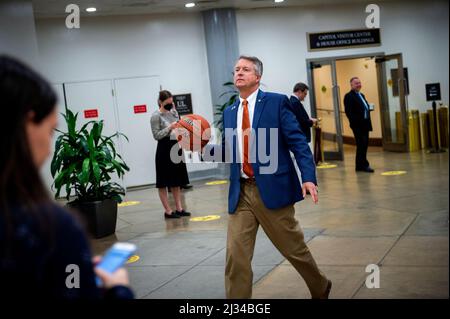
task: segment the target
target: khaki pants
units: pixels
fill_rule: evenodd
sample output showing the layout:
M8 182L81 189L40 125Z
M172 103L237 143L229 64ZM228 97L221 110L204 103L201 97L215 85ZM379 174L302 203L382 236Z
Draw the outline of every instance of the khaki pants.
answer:
M295 212L293 205L278 209L271 210L265 207L260 197L256 183L247 181L241 184L240 200L236 212L229 215L227 241L225 280L226 296L231 299L240 298L251 298L253 275L251 265L258 228L260 224L268 237L280 252L295 268L305 281L313 298L321 297L324 293L328 283L327 279L318 268L309 250L304 241L304 235L297 221L294 216Z

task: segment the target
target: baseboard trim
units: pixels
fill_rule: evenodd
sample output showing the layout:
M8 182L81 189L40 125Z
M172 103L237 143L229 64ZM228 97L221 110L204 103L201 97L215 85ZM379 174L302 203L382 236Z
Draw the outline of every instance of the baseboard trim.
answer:
M190 172L188 173L189 177L190 180L194 181L206 179L211 178L219 178L220 176L220 169L218 168L211 168L213 169L208 169Z
M382 146L382 138L370 138L369 136L369 146ZM343 143L349 145L356 145L355 138L352 136L343 136ZM335 141L336 139L336 134L332 133L323 132L323 139L329 141Z
M215 178L223 178L221 175L220 169L216 168L211 168L213 169L208 169L190 172L188 172L189 180L191 181L195 181L208 179ZM142 185L127 187L126 190L127 192L130 191L146 189L150 188L155 187L156 184L144 184L146 185Z
M382 145L382 138L369 138L369 146L377 146L381 147ZM356 145L356 142L354 137L347 136L343 136L343 143L346 144L352 145Z

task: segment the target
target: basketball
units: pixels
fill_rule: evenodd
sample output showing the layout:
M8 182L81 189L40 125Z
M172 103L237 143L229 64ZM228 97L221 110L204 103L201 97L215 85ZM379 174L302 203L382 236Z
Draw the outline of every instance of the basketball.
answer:
M211 137L211 130L209 122L204 118L202 116L194 114L190 114L182 117L178 122L176 130L177 138L180 145L183 149L191 151L200 151L209 141Z

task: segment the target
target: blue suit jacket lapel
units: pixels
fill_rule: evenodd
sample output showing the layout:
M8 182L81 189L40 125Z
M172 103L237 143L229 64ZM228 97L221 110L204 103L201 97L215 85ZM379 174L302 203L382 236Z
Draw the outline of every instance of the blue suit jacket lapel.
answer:
M253 120L252 124L252 128L255 129L258 127L258 123L261 115L263 111L265 104L264 98L266 93L260 90L259 90L257 95L254 112Z
M266 104L264 99L265 95L264 91L259 90L257 96L255 104L252 126L252 128L254 133L251 137L251 139L250 146L253 151L255 147L255 146L258 128L258 124L262 113ZM254 155L256 155L255 152Z
M237 127L237 116L240 103L240 101L238 97L237 100L234 104L233 103L230 109L230 118L232 126L230 126L234 129L238 128Z
M240 103L239 97L238 99L237 97L237 101L231 106L229 114L231 123L231 128L235 131L237 127L237 116ZM237 144L237 135L233 134L232 135L232 139L231 143L234 156L238 156L238 154L234 154L236 149L238 149ZM233 161L234 163L234 158Z

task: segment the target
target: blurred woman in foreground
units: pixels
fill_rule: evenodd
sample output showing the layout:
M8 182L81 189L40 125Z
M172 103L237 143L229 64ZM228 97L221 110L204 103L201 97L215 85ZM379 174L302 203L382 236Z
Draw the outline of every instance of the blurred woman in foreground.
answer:
M0 55L0 108L4 115L0 117L0 265L1 297L11 299L27 297L38 298L79 299L118 298L128 299L134 297L128 286L128 274L123 268L112 274L106 273L93 267L99 261L99 257L93 262L84 231L70 214L52 201L39 175L39 170L50 154L53 131L57 125L56 95L48 82L24 64L10 57ZM102 288L97 287L95 279L96 275L102 280ZM72 287L78 276L79 286ZM79 269L78 274L73 269Z

